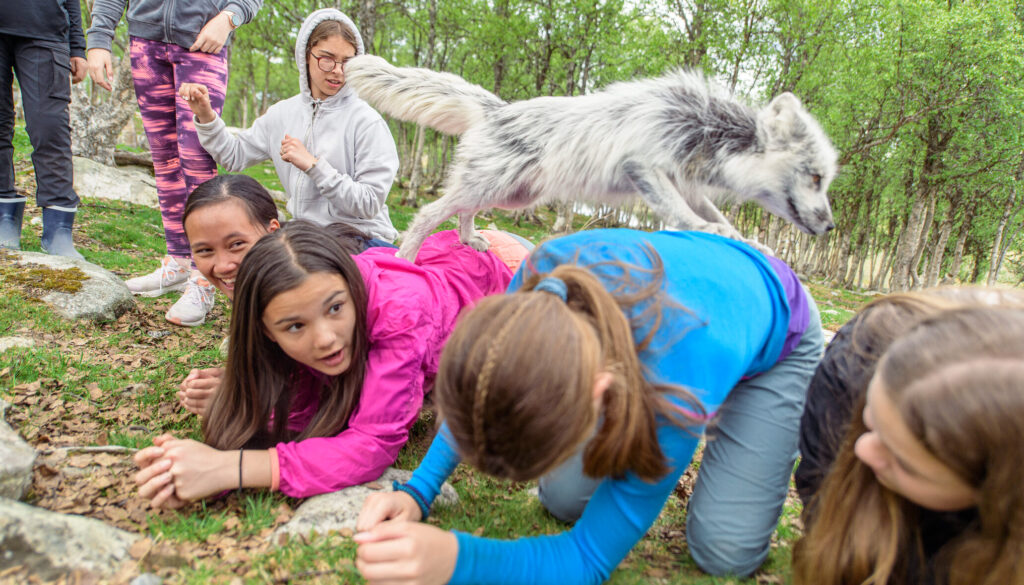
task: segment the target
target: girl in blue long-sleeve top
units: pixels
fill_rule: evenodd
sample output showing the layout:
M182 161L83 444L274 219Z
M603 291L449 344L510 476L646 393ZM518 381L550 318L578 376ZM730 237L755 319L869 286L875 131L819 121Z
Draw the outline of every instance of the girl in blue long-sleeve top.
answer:
M368 500L359 519L357 566L369 582L485 583L592 583L604 581L653 523L691 459L706 424L708 440L687 518L687 544L696 563L708 573L748 575L763 562L784 501L797 449L799 422L808 381L823 350L818 311L790 268L738 242L705 233L593 230L549 241L532 252L510 285L509 294L487 298L462 318L444 351L434 391L444 425L410 482ZM494 476L523 480L539 479L541 503L556 517L576 524L565 533L502 542L420 524L441 484L461 459Z

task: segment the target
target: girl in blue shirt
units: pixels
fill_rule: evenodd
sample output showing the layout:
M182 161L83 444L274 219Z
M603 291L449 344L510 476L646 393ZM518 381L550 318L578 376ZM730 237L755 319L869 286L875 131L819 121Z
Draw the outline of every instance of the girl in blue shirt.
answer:
M445 347L434 390L443 426L410 482L368 499L359 520L357 567L368 581L447 583L593 583L604 581L653 523L690 461L707 422L707 446L688 512L687 543L696 563L707 573L749 575L764 561L783 504L796 455L799 423L808 382L824 347L817 309L788 266L737 241L698 232L647 233L630 230L592 230L546 242L531 254L510 285L509 294L484 299L462 319ZM461 459L498 478L539 479L539 499L557 518L576 524L563 534L502 541L444 530L421 523L440 487Z

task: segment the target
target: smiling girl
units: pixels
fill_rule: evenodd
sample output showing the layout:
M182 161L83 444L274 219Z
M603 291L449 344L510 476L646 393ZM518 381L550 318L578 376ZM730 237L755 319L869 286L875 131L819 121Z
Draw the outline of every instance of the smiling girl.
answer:
M272 106L247 129L233 135L211 105L208 89L201 84L183 84L178 92L195 114L196 128L201 144L217 162L230 171L236 172L270 159L289 198L287 206L293 217L324 225L342 221L373 237L392 243L398 235L390 220L386 199L399 164L396 147L387 125L381 116L345 85L343 65L348 58L364 53L363 41L354 23L344 14L334 9L321 9L310 14L300 28L295 47L295 58L299 73L300 93Z
M794 549L794 583L801 585L890 584L995 585L1024 583L1018 560L1024 552L1024 499L1020 493L1019 466L1024 454L1024 309L978 306L942 310L956 304L939 296L903 295L870 305L844 334L861 343L844 346L851 359L827 355L811 385L808 410L819 417L805 415L802 442L805 451L817 442L807 428L830 428L843 425L842 416L822 420L824 391L844 382L855 397L863 371L868 371L866 393L860 393L836 456L819 488L815 473L797 471L798 484L807 503L805 536ZM811 469L828 462L828 450L809 451ZM823 371L839 375L830 383L823 382ZM904 327L916 315L925 315L907 331ZM837 403L848 393L839 392Z
M477 252L459 243L455 232L438 233L414 264L394 257L394 249L372 248L354 257L327 230L303 221L293 221L249 247L233 281L234 298L227 368L202 423L205 443L163 435L137 454L139 493L156 507L173 507L235 487L271 487L295 498L321 494L375 479L393 462L404 442L436 374L441 349L461 309L486 295L504 291L513 273L494 254Z

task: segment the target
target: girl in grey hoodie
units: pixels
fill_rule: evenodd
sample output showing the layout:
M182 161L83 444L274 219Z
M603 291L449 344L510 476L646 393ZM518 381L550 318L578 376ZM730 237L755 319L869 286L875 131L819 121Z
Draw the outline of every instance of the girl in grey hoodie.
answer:
M287 208L295 218L311 220L322 225L341 221L375 238L391 242L398 236L390 220L386 199L398 168L399 161L395 144L385 120L344 83L343 62L352 56L364 53L363 42L355 25L346 15L334 9L322 9L312 13L301 26L295 46L295 58L299 73L300 93L273 105L247 129L236 135L228 131L224 122L211 107L208 90L200 84L183 84L179 93L189 104L195 116L195 125L202 146L227 170L236 172L268 159L272 161L289 198Z

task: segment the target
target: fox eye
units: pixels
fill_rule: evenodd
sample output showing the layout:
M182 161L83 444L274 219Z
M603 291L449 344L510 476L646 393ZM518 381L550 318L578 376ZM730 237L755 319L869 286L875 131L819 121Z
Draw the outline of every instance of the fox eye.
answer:
M817 174L812 174L811 178L813 185L816 189L820 189L821 185L822 179L821 175Z

